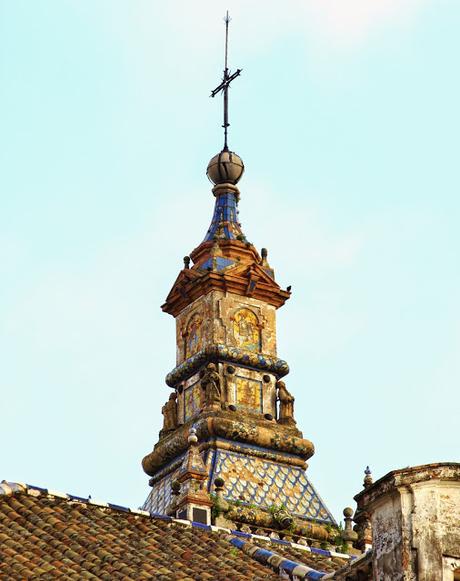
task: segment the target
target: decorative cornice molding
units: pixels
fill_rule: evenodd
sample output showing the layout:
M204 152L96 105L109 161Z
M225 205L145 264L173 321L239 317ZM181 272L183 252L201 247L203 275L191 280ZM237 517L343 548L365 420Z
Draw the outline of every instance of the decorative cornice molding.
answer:
M188 269L187 276L181 275L185 270L181 272L162 306L162 310L176 317L182 310L198 298L214 290L229 292L241 296L248 296L248 285L252 277L254 283L254 273L260 274L260 278L255 286L251 286L251 297L265 302L277 308L281 307L291 295L290 291L282 289L255 260L249 260L243 253L250 253L252 249L244 247L237 247L238 253L226 251L230 250L222 243L218 244L223 257L235 259L242 267L221 271L212 270L200 271L200 266L210 255L213 243L207 242L196 250L197 254L191 256L199 262L192 269ZM235 244L239 241L224 241L228 244Z
M289 366L286 361L278 358L233 347L222 344L214 344L206 347L173 369L165 378L166 384L171 387L175 387L180 382L195 374L205 363L212 362L225 361L235 363L245 367L274 373L278 379L289 373Z
M295 455L304 460L308 460L314 453L314 446L312 442L303 438L301 432L285 426L268 422L266 426L262 419L258 422L249 418L242 421L234 412L221 411L218 415L214 412L207 412L194 421L200 441L205 442L211 438L218 437L228 440L256 445L274 452L283 452ZM189 425L187 424L178 428L172 433L157 443L153 451L143 458L142 465L145 472L150 476L155 476L159 469L186 450Z

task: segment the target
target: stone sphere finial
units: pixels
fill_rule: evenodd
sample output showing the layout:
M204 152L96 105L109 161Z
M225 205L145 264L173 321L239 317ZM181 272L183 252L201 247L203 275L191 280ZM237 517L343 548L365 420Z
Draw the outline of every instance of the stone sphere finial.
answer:
M352 519L353 513L353 509L347 506L343 511L344 518L345 522L345 528L342 534L343 540L348 549L353 548L353 543L358 540L358 534L353 530Z
M224 486L225 482L223 478L219 477L216 477L214 481L214 483L216 490L222 490Z
M344 517L349 518L351 518L353 515L354 510L350 507L346 507L343 511L343 513Z
M192 445L197 443L198 441L198 437L197 439L196 432L197 432L196 428L192 427L190 430L188 438L188 443Z
M235 153L225 149L211 159L207 167L207 175L209 180L215 185L226 183L236 185L244 173L244 164L241 158Z

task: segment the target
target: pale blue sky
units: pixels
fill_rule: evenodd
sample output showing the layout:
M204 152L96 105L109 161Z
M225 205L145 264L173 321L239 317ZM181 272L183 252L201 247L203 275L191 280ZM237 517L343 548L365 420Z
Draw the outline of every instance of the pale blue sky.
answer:
M161 426L161 406L170 394L163 377L175 365L174 320L159 310L187 254L202 240L211 219L213 199L205 174L208 159L221 148L221 103L208 97L221 75L225 9L231 12L230 66L245 69L231 91L230 145L242 156L248 169L241 183L240 217L247 237L259 248L265 245L281 286L293 285L293 297L278 313L279 353L292 367L286 383L295 396L298 425L317 447L307 474L337 518L361 487L364 466L370 463L376 478L395 468L435 461L459 460L460 307L459 223L460 47L460 2L452 0L336 0L159 2L152 0L0 0L0 369L3 440L0 477L134 506L141 505L149 490L139 462L150 451Z

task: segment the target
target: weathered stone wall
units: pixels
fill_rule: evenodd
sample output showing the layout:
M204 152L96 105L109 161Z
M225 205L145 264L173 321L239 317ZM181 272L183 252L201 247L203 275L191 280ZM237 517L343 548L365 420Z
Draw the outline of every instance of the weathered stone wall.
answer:
M448 557L444 557L443 560L443 578L442 576L443 581L460 581L460 559Z
M394 471L378 481L355 497L359 507L369 513L371 518L373 546L373 578L378 581L454 581L454 572L460 563L460 464L441 463Z
M219 291L212 291L199 298L183 310L176 318L176 364L178 365L191 356L210 344L217 343L261 353L276 356L276 311L275 307L256 299Z
M444 576L444 560L454 558L460 563L460 482L429 481L413 485L413 512L407 516L412 518L412 545L417 552L417 572L419 581L434 581L439 579L448 580L450 576ZM454 579L451 574L450 579Z
M221 378L222 392L222 402L224 406L234 405L238 409L249 413L260 414L269 414L276 418L276 377L272 374L250 369L235 365L230 365L219 363L216 368ZM197 416L205 405L204 394L200 384L200 373L196 373L179 385L177 401L178 423L180 425Z
M410 496L403 491L394 491L381 499L374 507L371 519L373 535L373 566L375 578L384 581L411 581L416 579L412 566L411 551L408 537L404 533L410 525L407 521L406 509L411 503Z

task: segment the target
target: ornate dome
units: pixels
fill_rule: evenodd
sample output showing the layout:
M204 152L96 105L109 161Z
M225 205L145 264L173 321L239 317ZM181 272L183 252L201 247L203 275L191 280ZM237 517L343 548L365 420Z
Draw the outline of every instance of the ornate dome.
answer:
M213 157L210 161L207 168L207 175L209 180L215 185L225 183L237 184L244 172L244 164L241 158L235 153L225 149Z

